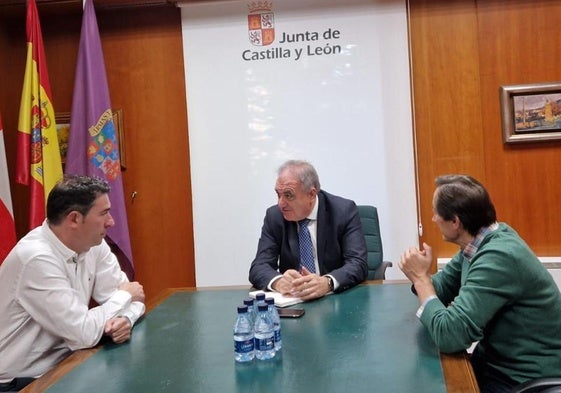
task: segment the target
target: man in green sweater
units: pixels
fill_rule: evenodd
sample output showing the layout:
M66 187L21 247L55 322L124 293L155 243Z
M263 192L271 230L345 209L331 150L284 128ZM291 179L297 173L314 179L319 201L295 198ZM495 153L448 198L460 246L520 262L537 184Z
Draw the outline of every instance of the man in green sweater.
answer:
M496 221L496 211L488 193L481 183L469 176L447 175L436 179L436 188L433 199L433 220L439 228L445 241L459 245L460 249L443 270L431 276L432 248L424 243L422 250L412 247L402 254L399 266L411 282L421 305L416 313L442 352L450 353L465 350L477 341L471 360L482 393L510 392L515 385L538 378L561 376L561 294L551 276L528 246L510 226Z

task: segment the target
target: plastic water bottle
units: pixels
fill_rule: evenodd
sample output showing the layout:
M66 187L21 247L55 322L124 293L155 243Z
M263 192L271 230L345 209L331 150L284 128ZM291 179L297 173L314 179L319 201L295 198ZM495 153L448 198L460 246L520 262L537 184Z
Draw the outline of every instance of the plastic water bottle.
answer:
M254 336L252 324L248 314L248 307L244 305L242 306L238 306L237 310L238 314L234 326L234 348L235 360L238 362L247 362L253 360L254 356Z
M243 300L244 305L246 305L248 309L248 315L250 318L252 325L252 329L256 318L257 312L257 308L254 304L254 299L252 298L247 298Z
M279 315L274 303L274 298L269 297L265 299L268 305L268 309L273 326L274 334L274 345L276 352L282 348L281 327L281 323Z
M261 303L265 304L265 300L266 296L264 292L258 292L255 296L255 306L257 309L257 306Z
M258 315L254 325L255 341L255 355L257 359L264 360L273 358L276 353L274 346L274 328L268 310L268 306L265 302L258 304Z

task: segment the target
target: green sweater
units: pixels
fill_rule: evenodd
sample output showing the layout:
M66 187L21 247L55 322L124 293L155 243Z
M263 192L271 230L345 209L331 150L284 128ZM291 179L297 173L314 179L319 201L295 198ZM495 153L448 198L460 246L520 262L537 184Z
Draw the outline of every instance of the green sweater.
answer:
M470 262L464 258L461 251L456 254L443 270L434 275L432 279L438 298L428 302L421 316L421 320L428 330L441 351L449 353L467 349L474 342L479 341L475 351L492 367L520 383L534 378L561 376L561 294L551 276L527 245L514 230L504 223L500 223L499 228L486 236Z

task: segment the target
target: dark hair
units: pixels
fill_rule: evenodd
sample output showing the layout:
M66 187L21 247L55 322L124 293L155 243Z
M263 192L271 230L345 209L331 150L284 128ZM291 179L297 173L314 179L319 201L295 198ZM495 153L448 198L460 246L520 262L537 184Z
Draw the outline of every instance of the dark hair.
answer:
M109 193L110 187L106 181L102 179L93 177L74 175L67 175L55 185L49 194L47 202L47 218L50 224L56 225L61 223L64 218L72 211L77 211L85 216L89 212L95 201L100 195Z
M476 236L478 232L481 228L492 224L497 221L495 208L488 193L482 184L471 176L463 175L445 175L437 178L435 182L437 186L434 210L446 221L452 220L455 215L457 215L463 226L472 236Z
M318 175L315 169L309 162L301 160L289 160L280 166L277 172L279 176L280 175L287 170L296 175L299 179L302 185L303 191L308 191L314 188L319 192L320 188L320 184Z

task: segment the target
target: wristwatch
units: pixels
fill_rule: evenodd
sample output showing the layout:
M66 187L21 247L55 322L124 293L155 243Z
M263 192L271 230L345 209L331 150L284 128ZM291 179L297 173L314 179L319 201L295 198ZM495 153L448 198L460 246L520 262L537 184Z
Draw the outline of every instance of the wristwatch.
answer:
M327 275L325 277L327 278L330 292L333 292L334 290L334 282L331 276Z

